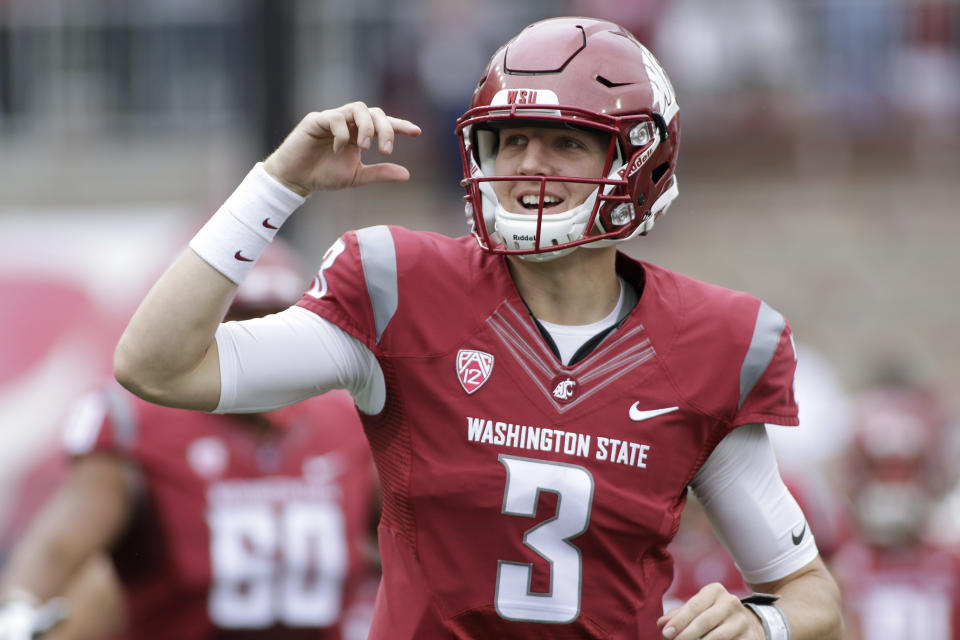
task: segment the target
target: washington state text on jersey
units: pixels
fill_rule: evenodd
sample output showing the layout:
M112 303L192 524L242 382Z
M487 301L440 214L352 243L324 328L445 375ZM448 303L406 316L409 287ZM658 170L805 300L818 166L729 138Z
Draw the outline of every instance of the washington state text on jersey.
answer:
M467 417L467 441L532 450L556 452L578 457L591 457L592 435L584 434L547 427L537 427L503 422L480 418ZM646 459L650 449L650 445L614 438L597 436L596 443L595 459L646 469Z

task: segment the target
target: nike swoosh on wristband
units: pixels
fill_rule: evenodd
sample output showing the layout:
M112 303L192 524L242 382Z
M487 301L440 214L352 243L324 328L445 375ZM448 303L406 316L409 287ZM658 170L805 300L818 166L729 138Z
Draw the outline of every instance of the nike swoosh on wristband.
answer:
M800 544L805 534L807 525L805 521L803 527L799 535L791 533L792 541L795 546Z
M279 228L269 223L269 218L265 218L262 222L262 226L268 229L275 230Z
M239 261L252 262L254 261L241 255L241 251L239 250L235 253L234 258Z
M635 402L629 409L629 416L632 421L641 421L669 413L679 410L678 406L649 410L642 410L638 409L639 402Z

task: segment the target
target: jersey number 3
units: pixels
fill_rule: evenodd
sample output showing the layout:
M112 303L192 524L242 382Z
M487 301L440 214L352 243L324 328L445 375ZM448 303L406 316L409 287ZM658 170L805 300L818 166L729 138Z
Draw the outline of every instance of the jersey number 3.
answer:
M558 497L556 515L524 532L524 544L546 560L550 566L549 590L545 593L532 592L533 564L503 560L498 561L495 603L497 613L507 620L563 624L572 622L579 616L582 586L582 562L580 549L569 541L585 532L589 524L594 486L593 477L587 469L576 465L500 455L499 460L506 468L507 476L502 508L503 515L535 518L541 491L555 493Z

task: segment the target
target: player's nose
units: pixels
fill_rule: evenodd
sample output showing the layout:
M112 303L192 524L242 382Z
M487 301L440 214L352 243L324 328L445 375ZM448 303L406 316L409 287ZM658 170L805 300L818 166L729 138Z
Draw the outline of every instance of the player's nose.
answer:
M523 175L549 175L551 164L547 147L545 143L538 138L532 138L526 143L518 164L518 174Z

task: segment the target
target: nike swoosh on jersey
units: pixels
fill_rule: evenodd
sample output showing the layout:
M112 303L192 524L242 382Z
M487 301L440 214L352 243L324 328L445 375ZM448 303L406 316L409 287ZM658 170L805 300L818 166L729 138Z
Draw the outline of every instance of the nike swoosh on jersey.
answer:
M239 261L252 262L254 261L242 255L240 250L239 250L235 253L234 258Z
M274 230L278 229L278 227L271 224L269 220L269 218L265 218L262 222L262 226L268 229Z
M649 410L642 410L638 409L639 402L635 402L629 409L629 416L632 421L641 421L676 411L680 408L678 406Z
M803 527L799 535L791 533L792 541L795 546L800 544L805 534L807 525L805 521Z

